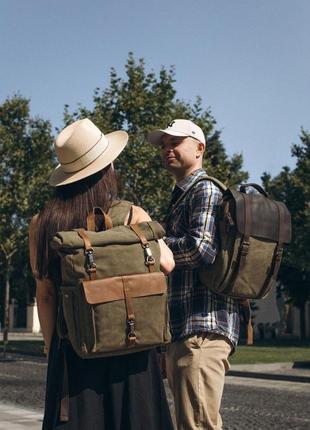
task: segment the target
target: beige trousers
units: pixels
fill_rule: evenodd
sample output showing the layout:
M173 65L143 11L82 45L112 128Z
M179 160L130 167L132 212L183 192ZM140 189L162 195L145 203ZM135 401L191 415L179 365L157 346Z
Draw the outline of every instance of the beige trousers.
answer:
M211 430L222 430L222 420L219 412L223 391L225 374L229 369L228 357L231 351L231 343L224 337L216 334L204 333L200 335L196 335L182 339L169 345L167 350L166 361L168 381L174 398L177 426L177 430L192 430L196 429Z

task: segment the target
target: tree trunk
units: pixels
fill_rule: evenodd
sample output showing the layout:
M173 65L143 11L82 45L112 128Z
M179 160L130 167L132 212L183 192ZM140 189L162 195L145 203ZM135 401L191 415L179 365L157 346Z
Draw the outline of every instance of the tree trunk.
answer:
M3 338L3 354L6 355L7 348L8 342L9 320L9 316L10 294L10 277L11 259L11 255L7 260L7 267L5 279L5 286L4 307L4 317Z
M306 332L305 315L305 303L299 307L300 315L300 332L301 340L305 340L306 338Z

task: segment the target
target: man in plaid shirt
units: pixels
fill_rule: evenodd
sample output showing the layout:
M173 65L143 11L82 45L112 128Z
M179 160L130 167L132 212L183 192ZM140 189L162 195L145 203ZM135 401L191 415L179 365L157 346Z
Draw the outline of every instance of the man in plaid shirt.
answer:
M222 429L222 420L219 412L223 390L225 373L229 368L228 357L237 343L239 332L238 306L234 300L220 296L209 291L199 282L198 269L214 262L218 247L215 219L217 208L221 200L221 191L209 180L196 181L206 175L202 167L205 139L202 129L191 121L178 119L170 122L166 129L155 131L149 134L150 143L161 146L163 165L175 176L177 183L174 190L166 219L166 242L174 254L176 267L170 276L169 302L173 342L168 346L166 357L168 381L174 397L177 425L178 430L205 429Z

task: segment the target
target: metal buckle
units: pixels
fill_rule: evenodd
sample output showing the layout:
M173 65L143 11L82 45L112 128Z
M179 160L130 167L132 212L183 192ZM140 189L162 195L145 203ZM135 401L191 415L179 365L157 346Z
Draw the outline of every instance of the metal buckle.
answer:
M142 246L144 250L145 265L147 266L156 264L155 263L155 260L152 254L152 252L150 248L149 243L145 244L142 245Z
M241 255L246 256L248 253L249 248L250 244L251 243L247 241L243 241L241 245L241 247L240 251Z
M279 260L282 258L283 250L283 248L278 248L276 252L276 259Z
M155 260L153 256L147 256L145 259L145 264L146 266L153 265L155 264Z
M86 267L88 272L94 272L96 269L96 265L94 261L93 250L94 249L89 249L85 251L86 259Z
M135 328L135 319L133 318L129 319L127 319L127 322L129 330L127 336L129 340L131 340L136 339Z

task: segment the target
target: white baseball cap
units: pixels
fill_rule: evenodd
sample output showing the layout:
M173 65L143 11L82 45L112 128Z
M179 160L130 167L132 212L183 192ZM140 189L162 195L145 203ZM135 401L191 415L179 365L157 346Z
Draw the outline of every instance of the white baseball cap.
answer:
M201 128L195 124L191 120L179 119L175 119L169 123L166 129L155 130L155 131L149 133L148 138L151 144L156 145L160 144L162 136L165 134L182 137L191 137L196 139L206 145L205 137L203 132Z

